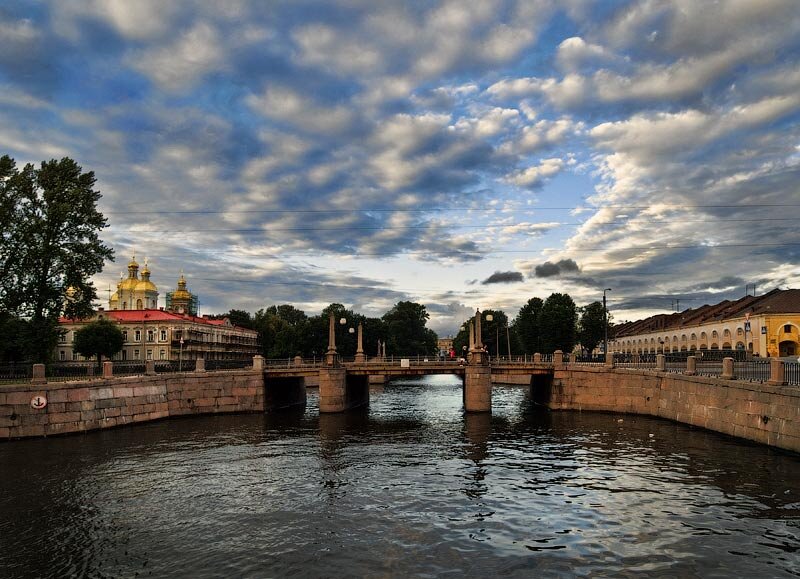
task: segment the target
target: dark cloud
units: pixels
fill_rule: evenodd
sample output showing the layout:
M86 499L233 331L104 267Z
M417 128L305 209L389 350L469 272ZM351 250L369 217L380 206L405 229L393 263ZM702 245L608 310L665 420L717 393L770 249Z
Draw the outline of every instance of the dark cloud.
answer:
M503 272L497 271L481 282L484 285L503 283L515 283L522 282L524 279L522 273L515 271L511 271Z
M578 265L573 259L564 259L554 263L549 261L535 267L534 272L534 277L553 277L568 273L573 273L581 271Z

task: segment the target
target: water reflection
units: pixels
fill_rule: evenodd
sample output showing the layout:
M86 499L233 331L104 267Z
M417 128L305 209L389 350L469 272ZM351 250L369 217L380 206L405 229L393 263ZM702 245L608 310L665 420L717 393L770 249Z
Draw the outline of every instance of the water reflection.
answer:
M312 390L306 410L265 415L235 415L175 420L79 436L0 444L0 577L168 576L172 577L357 576L457 575L475 577L499 574L513 577L641 574L669 576L789 576L799 574L800 457L654 418L595 413L541 412L523 388L495 388L492 415L463 413L460 382L439 378L389 384L372 394L370 409L346 414L318 415L317 396Z

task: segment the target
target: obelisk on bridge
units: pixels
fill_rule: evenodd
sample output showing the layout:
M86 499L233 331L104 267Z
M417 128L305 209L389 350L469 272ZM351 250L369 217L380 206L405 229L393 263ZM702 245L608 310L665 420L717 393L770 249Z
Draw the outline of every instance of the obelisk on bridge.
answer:
M362 364L366 362L366 358L363 347L363 328L361 323L358 324L357 343L357 350L355 356L355 363Z
M474 341L472 338L472 325L470 326L471 330L471 339L470 350L471 358L470 363L475 364L484 364L489 361L482 341L481 330L481 314L479 310L476 310L474 321Z
M337 352L335 340L335 325L333 312L331 312L329 316L329 345L325 355L325 361L327 366L336 366L338 362L337 357Z

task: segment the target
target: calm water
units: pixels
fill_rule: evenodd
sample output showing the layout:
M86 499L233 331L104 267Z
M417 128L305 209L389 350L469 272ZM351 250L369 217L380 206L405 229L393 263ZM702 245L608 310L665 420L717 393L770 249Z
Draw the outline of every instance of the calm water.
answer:
M800 457L655 419L604 414L534 411L524 388L495 388L493 416L463 415L459 382L449 377L433 377L374 389L368 412L319 416L313 390L305 413L177 419L79 436L0 443L0 577L274 577L341 576L514 577L553 576L776 577L800 575Z

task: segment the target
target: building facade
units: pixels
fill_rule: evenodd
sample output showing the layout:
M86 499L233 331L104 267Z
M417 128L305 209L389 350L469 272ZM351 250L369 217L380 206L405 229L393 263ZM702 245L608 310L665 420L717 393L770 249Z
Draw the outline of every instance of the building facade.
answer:
M794 357L800 355L800 290L775 290L760 296L749 296L733 301L727 300L714 305L708 305L672 314L661 314L637 321L624 323L613 328L613 337L609 342L609 350L626 353L662 353L713 350L738 350L765 357Z
M113 360L126 361L163 360L167 361L194 360L201 358L208 360L228 360L247 359L259 353L258 335L256 331L233 325L227 318L213 319L196 316L197 296L188 291L185 276L181 273L176 290L169 293L168 308L157 308L159 291L151 279L146 259L139 278L139 265L133 256L128 265L128 277L119 281L116 292L109 297L108 309L101 308L90 318L78 320L60 319L60 325L63 332L57 345L55 359L60 362L83 361L83 357L76 353L73 347L75 332L91 322L101 318L115 322L123 333L124 343L123 348Z
M73 349L75 332L91 322L103 318L116 322L123 334L124 348L112 359L122 361L165 360L171 361L204 359L209 360L228 360L247 359L259 353L258 336L256 331L236 326L227 319L215 320L160 310L109 311L101 309L92 318L80 320L62 319L60 325L63 332L57 347L56 360L66 362L84 360Z

